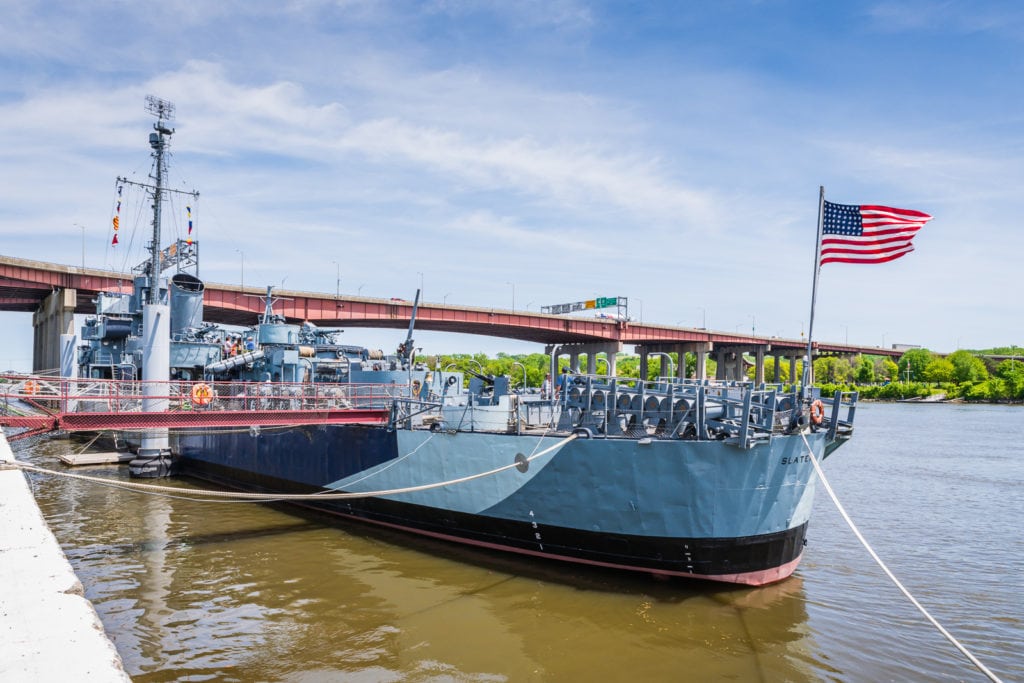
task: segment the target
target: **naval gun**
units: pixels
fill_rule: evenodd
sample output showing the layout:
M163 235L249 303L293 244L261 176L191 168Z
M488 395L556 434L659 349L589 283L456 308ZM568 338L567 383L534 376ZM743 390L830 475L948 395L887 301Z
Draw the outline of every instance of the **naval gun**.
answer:
M403 364L407 367L411 367L415 354L413 334L420 295L420 290L417 288L414 300L406 340L398 345L396 354Z
M502 375L495 376L477 372L471 369L466 369L466 373L471 376L467 392L474 398L476 405L497 405L499 399L503 396L509 395L510 383L509 377Z

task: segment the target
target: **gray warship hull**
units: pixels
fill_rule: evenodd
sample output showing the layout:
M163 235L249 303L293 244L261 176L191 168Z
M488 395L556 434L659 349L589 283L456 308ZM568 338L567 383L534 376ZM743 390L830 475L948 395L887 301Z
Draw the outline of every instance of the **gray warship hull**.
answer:
M782 435L744 450L720 441L649 440L548 436L376 428L357 426L326 426L257 433L211 433L180 438L178 447L181 472L234 488L262 492L399 492L391 494L304 504L342 516L449 541L537 557L649 573L761 586L788 577L800 562L811 511L816 478L801 435ZM808 434L808 441L818 458L823 456L826 434ZM447 486L431 487L440 481L458 481Z

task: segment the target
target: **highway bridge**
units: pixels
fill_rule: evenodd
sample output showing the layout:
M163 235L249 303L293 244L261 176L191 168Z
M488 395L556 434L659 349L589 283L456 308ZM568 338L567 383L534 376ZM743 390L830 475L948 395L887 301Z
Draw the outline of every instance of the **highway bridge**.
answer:
M717 360L720 379L738 378L744 371L742 355L754 356L759 381L763 381L764 356L774 356L776 370L788 358L793 372L797 360L806 354L806 341L612 319L555 315L499 308L485 308L426 302L418 306L416 329L471 334L536 342L569 355L575 368L580 354L586 354L591 373L598 353L605 354L614 373L614 355L627 344L634 345L644 368L649 354L694 352L698 357L698 377L704 377L704 363L708 353ZM0 311L32 312L35 337L33 368L38 371L59 366L59 335L76 333L72 315L95 313L93 300L98 292L132 292L132 274L22 259L0 255ZM307 321L323 326L392 328L407 329L413 306L411 301L275 289L275 312L295 323ZM263 311L264 289L206 282L204 296L205 321L241 326L253 326ZM813 346L814 357L825 355L854 356L868 354L900 357L900 350L816 341Z

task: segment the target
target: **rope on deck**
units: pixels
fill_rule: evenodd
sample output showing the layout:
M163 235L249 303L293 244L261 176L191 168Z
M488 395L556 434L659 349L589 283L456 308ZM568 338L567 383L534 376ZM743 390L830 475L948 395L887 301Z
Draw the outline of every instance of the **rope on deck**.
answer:
M810 456L815 471L839 512L857 538L878 565L896 586L925 617L937 628L940 633L962 653L985 675L995 683L1003 682L941 625L920 603L898 579L877 554L858 529L838 499L827 479L807 439L805 430L800 433Z

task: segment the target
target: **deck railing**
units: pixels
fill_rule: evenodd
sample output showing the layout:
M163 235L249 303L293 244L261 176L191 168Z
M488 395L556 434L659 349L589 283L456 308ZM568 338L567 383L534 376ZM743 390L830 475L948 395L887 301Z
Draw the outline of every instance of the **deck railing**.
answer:
M134 429L316 424L337 424L357 422L378 423L385 421L394 400L409 393L407 384L374 384L157 381L75 379L0 374L0 425L28 428L33 433L54 430L129 430Z

